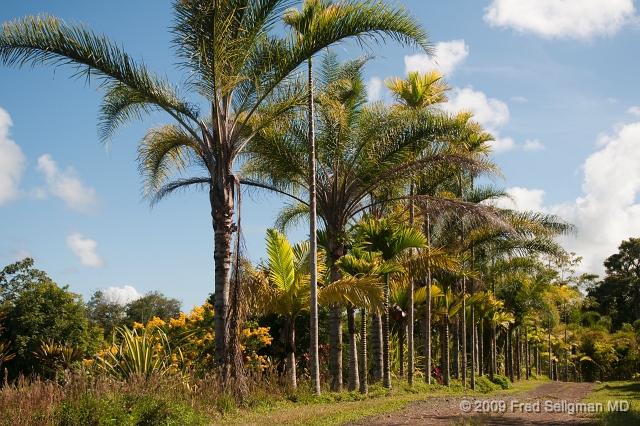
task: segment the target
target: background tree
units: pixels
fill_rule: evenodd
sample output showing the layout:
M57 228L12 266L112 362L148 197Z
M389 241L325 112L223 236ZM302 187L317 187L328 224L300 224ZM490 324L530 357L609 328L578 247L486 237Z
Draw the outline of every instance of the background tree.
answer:
M597 311L602 315L610 316L614 330L618 330L624 322L632 322L640 319L640 238L630 238L619 245L619 252L608 257L604 262L605 270L605 279L589 288L588 293L597 303Z
M4 267L0 277L3 288L9 289L0 296L0 310L6 313L4 324L6 328L3 336L10 341L16 356L11 362L6 364L11 378L20 373L27 374L38 371L38 360L34 353L38 351L42 343L51 341L70 346L83 353L90 352L96 347L97 336L89 330L85 312L85 307L80 295L68 291L68 286L60 287L55 283L42 271L32 268L33 259L29 258Z
M126 320L126 306L118 301L109 299L103 292L98 290L92 296L86 305L86 313L90 326L102 328L105 339L112 335L114 328L125 324Z
M147 293L142 297L128 303L125 308L127 325L132 327L134 321L142 324L146 324L155 317L159 318L168 323L170 319L179 317L181 310L181 302L174 298L169 298L156 291L152 291Z

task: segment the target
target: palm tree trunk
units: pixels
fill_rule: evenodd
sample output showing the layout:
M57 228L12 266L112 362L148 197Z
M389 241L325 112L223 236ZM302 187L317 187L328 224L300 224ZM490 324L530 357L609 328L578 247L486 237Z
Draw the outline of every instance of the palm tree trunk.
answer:
M426 298L425 317L425 340L424 344L425 368L425 379L428 384L431 384L431 367L432 363L431 354L431 289L431 274L429 269L427 280Z
M373 383L378 382L382 380L383 372L382 340L382 325L381 314L372 314L372 343Z
M518 327L515 331L516 339L515 346L516 354L515 361L516 375L515 375L518 381L522 380L521 379L521 356L522 350L521 352L520 335L520 327Z
M398 338L399 342L398 346L399 356L399 377L403 379L405 373L404 368L404 350L405 330L405 326L404 322L399 324L398 333Z
M389 322L389 274L385 274L384 302L384 312L382 316L382 328L383 360L383 387L387 389L391 389L390 362L390 348L389 341L390 337Z
M347 306L347 314L349 338L349 382L348 386L349 392L360 388L359 380L358 363L357 344L356 333L357 333L355 321L355 309L351 306Z
M341 392L343 380L342 377L342 305L335 305L330 307L330 373L332 377L331 390L335 392Z
M427 383L431 385L431 367L432 363L431 356L431 292L432 279L430 266L427 271L426 292L425 323L425 378ZM430 250L431 243L430 232L430 217L427 213L425 227L427 239L427 247L429 258L431 253Z
M292 389L297 389L296 369L295 352L296 349L295 344L295 336L294 319L287 319L285 322L285 350L287 355L286 360L286 375L289 383Z
M332 379L331 390L335 392L341 392L343 383L342 372L343 368L342 363L342 305L332 305L330 309L330 372ZM329 229L327 233L328 235L328 243L330 254L330 278L332 283L342 278L341 273L336 264L337 260L344 254L344 245L336 240L335 235L337 235L335 230Z
M452 354L453 358L453 373L455 378L458 379L460 378L460 353L459 334L459 330L460 316L456 316L451 326L451 332L453 344Z
M441 366L443 381L444 386L450 386L450 371L449 348L449 319L447 314L445 313L443 317L443 330L441 338L442 352L442 366Z
M496 332L495 327L491 327L490 333L489 348L490 353L489 372L490 380L493 381L495 372L496 364L496 352L495 348L496 344Z
M477 362L476 358L477 350L476 346L475 329L474 308L473 304L470 308L470 326L471 348L471 353L470 376L470 386L472 390L475 390L475 379Z
M367 349L367 322L366 311L363 307L361 310L361 330L360 337L361 341L360 348L360 357L361 366L359 370L360 374L360 394L368 394L368 376Z
M553 381L553 372L552 368L553 368L552 358L552 354L551 333L551 324L549 319L548 337L548 341L549 361L549 379Z
M460 333L462 355L461 353L462 369L462 385L465 390L467 386L467 375L468 371L467 368L468 364L467 359L467 330L466 307L466 281L463 277L462 286L462 297L461 320L461 325L459 335Z
M314 110L313 75L312 58L308 59L308 111L309 133L309 197L310 219L310 334L310 370L313 389L316 396L321 394L320 386L318 340L318 311L317 288L317 248L316 229L317 225L316 208L316 176L315 153L315 133Z
M480 377L484 376L485 371L485 362L486 360L484 350L485 349L484 344L484 331L483 329L484 321L485 320L481 319L478 328L478 340L477 338L478 346L478 372Z
M225 185L221 184L211 187L209 192L214 235L214 256L215 278L214 311L214 328L215 334L214 338L216 362L220 373L225 369L228 351L229 335L228 323L229 305L230 277L232 232L234 232L234 225L232 221L234 210L233 183Z
M414 283L413 279L409 279L409 295L407 317L408 324L407 337L407 355L408 359L407 374L407 381L410 386L414 386ZM410 225L414 226L414 205L413 198L410 198ZM410 196L413 197L414 194L414 186L412 181L410 192ZM409 253L413 256L413 248Z

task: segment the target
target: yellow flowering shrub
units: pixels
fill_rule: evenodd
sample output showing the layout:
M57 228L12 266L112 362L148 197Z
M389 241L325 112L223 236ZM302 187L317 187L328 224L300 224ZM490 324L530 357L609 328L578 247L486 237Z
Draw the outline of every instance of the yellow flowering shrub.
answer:
M248 369L254 371L262 371L268 366L269 362L268 358L266 356L256 354L259 350L271 344L273 339L269 333L270 327L257 327L255 328L246 328L241 331L241 348L245 355L245 364Z

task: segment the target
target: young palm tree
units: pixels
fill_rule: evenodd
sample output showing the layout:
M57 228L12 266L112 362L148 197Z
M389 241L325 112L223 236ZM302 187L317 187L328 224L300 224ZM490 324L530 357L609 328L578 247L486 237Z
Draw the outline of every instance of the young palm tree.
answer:
M33 64L69 65L76 70L75 75L99 79L105 92L101 113L100 137L106 143L121 125L154 111L165 112L176 123L153 128L144 139L140 151L140 168L145 178L145 194L154 203L178 189L198 184L208 190L214 231L215 295L214 303L216 358L220 366L228 364L228 357L239 353L236 346L232 355L228 350L229 316L239 314L229 303L232 233L240 231L240 218L233 219L238 204L240 177L233 172L236 160L256 131L293 106L304 103L304 92L298 87L283 89L281 84L316 52L352 36L362 43L382 41L384 37L429 51L426 31L405 9L386 5L376 0L345 0L308 25L302 38L292 34L278 35L275 30L291 0L175 0L173 4L175 19L172 30L178 58L187 72L188 87L205 101L202 110L186 100L189 94L182 94L166 80L149 71L144 64L136 62L109 38L94 33L83 25L68 25L51 15L31 16L4 24L0 36L0 63L10 66ZM202 176L170 181L173 172L182 172L194 163L205 171Z
M360 339L361 343L360 350L360 358L362 362L362 368L360 374L358 374L358 353L356 341L355 316L353 305L347 303L347 315L349 327L349 390L354 390L359 387L361 393L365 394L368 393L367 351L366 316L366 308L361 308L361 321ZM349 254L341 257L336 263L345 277L357 277L368 276L381 277L387 274L402 271L402 266L394 262L385 262L381 260L380 253L362 250L354 247Z
M267 250L268 258L266 268L258 271L251 270L251 288L252 306L259 312L276 314L284 319L285 349L287 356L286 370L289 381L293 388L297 387L295 356L295 320L300 313L310 309L310 246L309 242L299 243L292 247L284 235L275 230L267 230ZM319 304L324 306L337 303L347 303L351 305L371 309L382 309L382 288L376 276L362 276L360 277L348 277L320 287L318 293ZM322 277L323 267L318 268Z
M358 224L358 230L365 247L373 251L379 252L384 261L388 261L395 260L401 253L411 248L426 248L426 238L418 231L413 228L403 224L399 224L386 219L375 220L371 218L367 218ZM383 386L389 390L391 387L389 341L389 282L390 274L385 274L385 308L382 318L383 360Z

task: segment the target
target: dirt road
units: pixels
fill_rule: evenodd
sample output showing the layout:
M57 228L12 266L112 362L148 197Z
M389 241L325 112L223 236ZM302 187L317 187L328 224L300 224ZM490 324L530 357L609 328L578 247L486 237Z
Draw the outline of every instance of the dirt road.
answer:
M351 426L386 426L405 425L412 426L435 425L439 426L464 425L510 426L531 425L535 426L550 425L583 425L587 423L586 415L574 413L576 403L586 397L595 385L591 383L576 383L552 382L541 385L532 390L517 394L464 397L432 398L414 403L402 410L384 416L364 419L358 422L347 424Z

